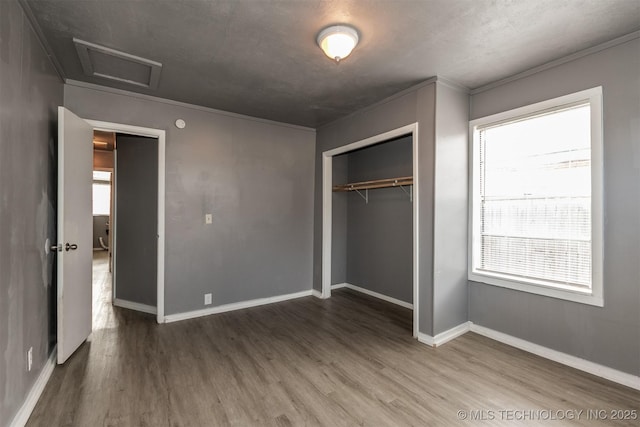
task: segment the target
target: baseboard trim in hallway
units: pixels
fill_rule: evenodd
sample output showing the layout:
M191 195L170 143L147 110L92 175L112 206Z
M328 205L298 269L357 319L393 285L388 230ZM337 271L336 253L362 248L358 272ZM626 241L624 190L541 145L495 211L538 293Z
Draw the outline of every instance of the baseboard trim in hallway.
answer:
M113 301L113 305L119 307L138 311L151 314L157 314L157 308L153 306L143 304L116 298Z
M49 357L45 363L41 372L28 394L23 404L9 425L11 427L23 427L27 422L46 386L56 365L57 355L57 344L53 349Z
M271 297L262 298L234 303L226 304L205 309L197 310L175 314L165 315L165 323L170 323L178 321L190 319L221 313L269 304L305 297L313 295L312 289L294 293Z

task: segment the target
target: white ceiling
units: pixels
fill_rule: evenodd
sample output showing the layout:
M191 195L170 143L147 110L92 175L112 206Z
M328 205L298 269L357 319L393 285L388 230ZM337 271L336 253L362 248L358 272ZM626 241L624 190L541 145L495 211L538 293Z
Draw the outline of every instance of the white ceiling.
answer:
M31 11L65 78L109 86L218 109L305 126L317 127L369 105L436 75L472 89L640 29L640 0L282 0L22 0ZM85 75L72 40L74 38L163 63L158 88L153 90ZM337 65L325 57L314 41L321 28L334 23L350 23L360 31L360 44L349 58Z

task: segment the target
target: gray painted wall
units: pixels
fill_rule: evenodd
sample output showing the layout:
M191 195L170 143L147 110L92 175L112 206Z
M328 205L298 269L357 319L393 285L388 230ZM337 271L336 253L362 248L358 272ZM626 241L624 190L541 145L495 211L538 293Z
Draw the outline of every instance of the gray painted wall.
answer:
M468 321L467 243L468 219L468 113L469 97L466 92L444 84L438 84L436 90L436 134L434 184L434 213L433 272L434 336Z
M347 223L347 282L409 303L413 303L413 206L408 195L399 188L369 189L369 204L355 192L344 193L348 198ZM348 182L354 182L412 175L412 138L409 136L362 149L348 154Z
M480 325L603 365L640 376L640 131L640 39L635 39L625 43L474 95L471 104L471 118L477 118L597 86L603 86L604 140L604 307L595 307L472 282L469 286L470 306L470 320Z
M44 255L45 241L48 237L55 243L56 156L55 139L56 134L57 106L63 103L63 85L40 45L21 8L15 0L0 1L0 116L0 236L0 372L0 426L7 426L15 416L42 370L55 343L55 289L53 285L53 255ZM31 372L27 372L26 352L33 346L33 364Z
M157 301L157 276L158 172L158 142L156 138L116 134L116 197L115 230L116 234L115 245L115 298L156 307Z
M172 314L204 308L204 293L213 293L213 306L309 290L312 271L314 149L315 131L307 129L255 119L147 98L65 84L65 106L83 118L162 129L166 129L165 313ZM188 123L185 129L179 130L173 124L180 117ZM213 213L213 225L204 225L205 213Z

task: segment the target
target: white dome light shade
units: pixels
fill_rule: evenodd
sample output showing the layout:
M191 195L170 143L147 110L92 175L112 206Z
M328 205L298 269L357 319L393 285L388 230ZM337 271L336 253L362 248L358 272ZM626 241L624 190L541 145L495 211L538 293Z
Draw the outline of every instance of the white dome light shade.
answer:
M348 56L358 43L359 39L357 31L352 27L344 25L334 25L326 28L320 32L317 38L317 42L320 47L328 57L338 62Z

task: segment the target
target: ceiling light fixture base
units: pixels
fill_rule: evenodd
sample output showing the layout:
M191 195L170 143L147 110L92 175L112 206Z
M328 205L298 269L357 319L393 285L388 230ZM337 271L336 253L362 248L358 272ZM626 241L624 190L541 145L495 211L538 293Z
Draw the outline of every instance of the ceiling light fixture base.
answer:
M349 55L359 42L359 35L357 30L351 26L343 24L338 25L333 25L325 28L317 35L317 42L319 46L328 57L338 63Z

